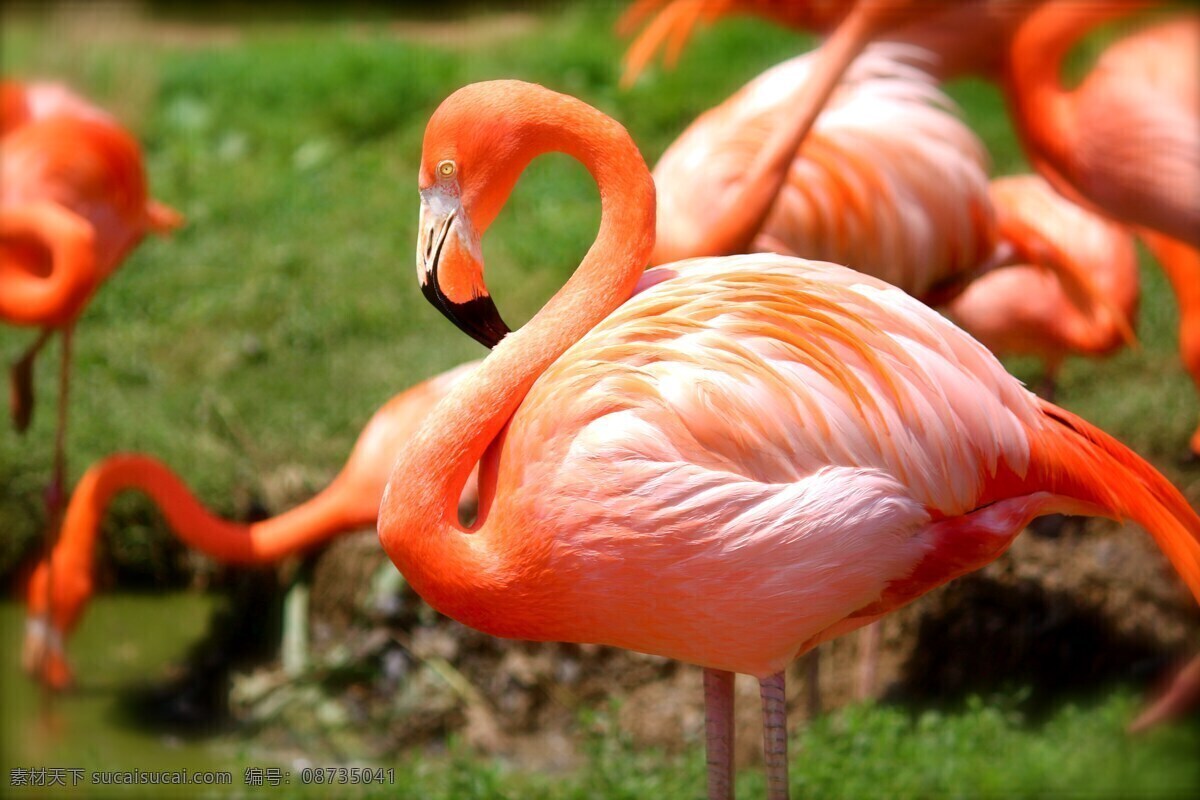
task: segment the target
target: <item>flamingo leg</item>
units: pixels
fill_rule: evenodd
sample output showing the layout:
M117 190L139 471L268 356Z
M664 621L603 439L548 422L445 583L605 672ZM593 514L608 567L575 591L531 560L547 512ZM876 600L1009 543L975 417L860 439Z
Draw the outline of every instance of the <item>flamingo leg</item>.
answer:
M877 621L862 629L858 635L860 649L857 682L855 694L858 701L864 701L874 696L877 679L879 653L882 637L882 623Z
M1129 733L1138 733L1149 729L1167 721L1181 718L1191 711L1200 706L1200 655L1192 659L1175 677L1166 692L1140 713L1138 717L1128 727Z
M708 794L709 800L733 800L733 752L734 732L733 703L734 673L706 668L704 674L706 729L706 751Z
M767 774L768 800L787 800L789 794L787 768L787 729L785 683L785 673L782 671L760 681L760 690L763 706L764 758Z
M48 619L53 619L54 574L52 557L57 544L65 498L66 466L66 455L65 442L69 393L69 369L73 328L72 322L62 329L62 345L59 374L59 397L51 479L45 490L46 521L45 538L46 561L48 565L45 600ZM42 683L40 711L45 720L52 714L53 694L48 684ZM50 647L41 650L38 674L46 674L50 655Z
M820 690L820 654L819 649L813 649L800 657L801 669L805 676L806 692L806 712L810 720L820 716L822 712L822 706Z
M31 421L33 401L33 362L54 331L51 327L43 329L32 345L10 366L10 407L13 426L17 432L22 433L26 431Z
M59 395L51 481L47 487L45 499L47 514L47 544L51 551L56 543L59 519L65 496L66 472L67 468L65 439L66 435L69 400L69 372L73 331L73 323L62 329L62 345L59 374Z

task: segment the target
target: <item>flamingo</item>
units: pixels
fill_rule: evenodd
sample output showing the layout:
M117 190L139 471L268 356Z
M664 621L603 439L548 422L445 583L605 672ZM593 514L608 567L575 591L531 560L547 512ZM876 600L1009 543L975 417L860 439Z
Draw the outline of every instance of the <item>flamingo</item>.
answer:
M35 568L27 590L27 620L22 662L26 670L51 689L63 689L73 683L73 674L66 657L66 641L78 624L93 593L95 546L104 512L113 498L123 491L138 490L150 496L164 514L172 531L185 543L226 564L265 564L310 548L333 537L374 524L395 451L412 435L430 409L477 364L472 362L438 375L394 396L376 412L360 434L343 469L325 489L306 502L274 518L244 525L223 520L208 512L169 468L149 456L138 454L113 455L96 463L85 472L69 502L59 540L52 554ZM460 501L468 517L476 499L476 486L470 481Z
M677 659L705 669L709 797L732 796L732 674L749 673L761 681L769 795L787 797L784 666L817 644L868 624L935 587L997 558L1032 517L1063 512L1132 517L1146 527L1200 600L1200 519L1168 481L1124 446L1083 420L1025 391L980 344L928 307L893 286L841 266L770 254L696 259L642 272L654 248L656 188L636 146L622 125L575 98L517 80L464 86L441 104L426 128L420 166L419 283L452 321L495 347L479 367L449 392L399 454L380 507L381 545L412 587L437 610L487 634L528 640L602 643ZM503 333L485 280L481 240L531 159L553 150L580 160L598 183L603 213L596 241L566 285L520 331ZM453 505L476 462L480 464L480 516L469 530L459 524Z
M67 423L70 348L74 325L94 292L148 232L166 233L183 223L179 213L148 198L140 147L110 116L56 85L4 83L3 88L2 161L0 165L0 318L8 324L41 328L39 336L11 368L12 412L15 427L22 432L28 425L32 408L32 367L37 354L56 330L63 336L52 478L47 490L48 531L54 530L65 481L65 439Z
M664 153L653 172L659 195L658 229L651 263L664 263L698 255L720 255L759 250L836 261L881 278L920 297L958 280L985 261L995 247L995 226L987 186L987 157L981 142L954 113L953 106L927 73L902 62L903 48L879 46L871 49L854 63L801 148L761 170L759 166L787 121L795 95L811 82L819 54L804 55L772 67L715 108L701 115Z
M1200 121L1200 16L1192 14L1156 23L1110 45L1077 89L1065 89L1059 77L1062 62L1072 43L1099 24L1126 15L1136 4L1084 4L1053 2L1027 17L1013 39L1006 93L1018 134L1036 169L1062 194L1136 228L1170 278L1181 310L1180 346L1185 366L1200 389L1200 354L1197 288L1200 284ZM1189 443L1194 456L1200 457L1200 427Z
M1044 367L1042 396L1052 400L1058 372L1067 355L1107 356L1134 339L1130 325L1136 314L1139 295L1137 256L1132 236L1121 227L1088 212L1057 194L1041 177L1026 175L993 180L990 192L997 215L1000 237L1014 242L1021 255L1014 255L1014 265L1001 267L973 281L945 309L951 319L997 355L1022 354L1038 356ZM1086 295L1082 300L1053 273L1025 261L1034 260L1071 259L1079 265L1076 272L1092 274L1096 288L1108 301L1099 308Z

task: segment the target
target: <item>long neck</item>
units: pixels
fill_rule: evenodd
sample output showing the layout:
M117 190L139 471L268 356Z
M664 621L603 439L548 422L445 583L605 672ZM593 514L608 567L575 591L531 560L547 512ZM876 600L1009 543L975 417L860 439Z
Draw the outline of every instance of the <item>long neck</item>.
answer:
M370 522L343 511L335 488L331 486L311 500L281 515L257 523L241 524L221 519L208 512L173 473L156 460L140 455L119 455L110 457L91 467L80 481L70 501L54 556L54 567L90 573L102 518L112 498L122 491L137 490L149 496L162 511L171 530L185 543L222 562L247 564L269 562L319 543L337 532Z
M1019 138L1034 165L1056 188L1074 193L1072 186L1076 181L1075 142L1080 132L1076 123L1072 93L1064 88L1061 76L1063 62L1073 45L1100 24L1125 16L1141 8L1145 4L1124 2L1079 2L1075 0L1058 0L1046 4L1031 14L1018 29L1012 41L1007 66L1005 92Z
M597 239L572 277L531 321L502 341L472 375L460 382L429 416L395 463L380 510L379 529L383 547L414 589L438 609L461 620L468 616L466 588L482 589L506 580L504 558L492 545L494 527L485 519L469 534L458 524L456 503L470 471L515 412L533 382L561 354L630 296L652 249L654 225L654 187L645 163L623 127L580 103L571 117L564 113L560 129L540 144L540 150L559 149L579 159L597 181L603 211ZM489 498L481 498L481 509L487 509Z

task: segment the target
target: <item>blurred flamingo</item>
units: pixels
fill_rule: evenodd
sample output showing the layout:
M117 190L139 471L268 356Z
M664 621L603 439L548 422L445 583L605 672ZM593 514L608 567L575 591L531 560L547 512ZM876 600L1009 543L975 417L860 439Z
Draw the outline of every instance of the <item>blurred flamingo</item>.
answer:
M1058 194L1040 177L1028 175L993 180L990 192L997 215L999 236L1014 246L1013 264L1003 266L975 280L945 308L950 318L997 355L1019 354L1036 356L1043 363L1043 397L1053 399L1057 375L1066 356L1106 357L1133 340L1132 326L1139 299L1138 263L1132 236L1122 228L1079 207ZM1100 306L1089 296L1081 297L1056 274L1037 265L1040 261L1073 260L1079 273L1090 273L1096 290L1108 301Z
M919 297L959 281L983 264L996 246L994 222L987 190L987 156L980 141L954 113L952 104L927 73L903 63L896 47L877 46L854 63L800 150L776 147L782 132L790 143L796 138L786 128L796 93L810 83L819 54L801 56L778 65L756 78L720 105L700 116L665 152L654 170L659 203L656 244L651 263L664 263L690 257L764 251L837 261L885 280Z
M373 525L395 453L420 425L429 410L476 365L473 361L430 379L392 398L377 411L358 438L346 464L330 485L310 500L274 518L248 524L227 521L211 515L167 467L149 456L134 454L111 456L93 465L82 477L68 505L60 538L51 556L36 567L27 591L27 621L23 655L24 668L50 688L64 689L74 678L65 654L65 641L77 625L93 593L95 546L104 514L111 500L122 491L137 490L149 495L163 513L171 530L184 542L224 564L267 564L312 547L345 533ZM468 482L461 498L462 511L469 517L478 494L473 480Z
M178 213L148 198L140 147L114 120L61 87L37 84L27 88L7 81L3 86L3 136L0 143L0 319L11 324L41 328L41 334L11 368L12 412L15 427L22 432L28 425L32 408L32 373L34 358L55 331L63 333L58 418L55 435L53 476L47 491L48 530L54 530L65 477L65 437L67 421L70 345L75 323L94 292L148 232L167 232L183 222Z
M22 83L10 80L0 80L0 136L30 122L53 116L67 116L85 119L93 119L113 123L113 118L106 112L78 95L62 84L47 82Z
M1193 14L1156 23L1110 45L1077 89L1065 89L1060 76L1062 62L1074 42L1100 24L1125 15L1142 4L1052 2L1030 15L1014 36L1007 94L1018 134L1035 167L1062 194L1138 229L1170 278L1180 305L1182 322L1180 338L1184 364L1200 387L1199 301L1195 298L1200 284L1200 46L1200 16ZM1200 457L1199 428L1190 440L1193 454Z
M1200 520L1177 490L1144 461L1096 428L1024 390L983 347L928 307L882 281L830 264L765 254L687 261L642 273L654 246L655 186L630 136L618 123L576 99L519 81L468 85L442 103L426 129L419 179L422 203L416 261L422 288L458 326L494 345L492 353L435 408L398 458L380 508L379 532L384 548L415 590L441 612L493 635L533 640L596 642L674 658L705 667L710 797L731 797L732 673L752 674L761 680L769 795L787 796L784 666L819 643L864 625L998 556L1034 516L1058 512L1130 516L1146 526L1200 600ZM598 182L603 214L596 242L566 285L519 332L504 334L485 282L480 241L530 160L546 151L564 151L581 161ZM480 462L480 518L467 531L453 510L462 487Z

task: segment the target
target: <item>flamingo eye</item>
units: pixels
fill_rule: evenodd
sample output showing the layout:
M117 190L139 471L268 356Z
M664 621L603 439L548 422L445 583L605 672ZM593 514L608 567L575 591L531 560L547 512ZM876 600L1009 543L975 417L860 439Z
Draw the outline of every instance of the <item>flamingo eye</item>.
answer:
M457 169L455 162L452 160L447 159L440 162L437 166L437 171L439 178L446 179L453 177L456 173Z

